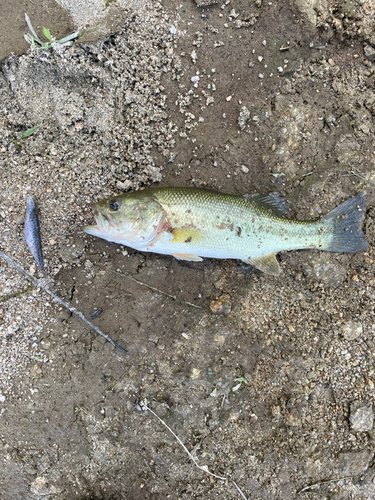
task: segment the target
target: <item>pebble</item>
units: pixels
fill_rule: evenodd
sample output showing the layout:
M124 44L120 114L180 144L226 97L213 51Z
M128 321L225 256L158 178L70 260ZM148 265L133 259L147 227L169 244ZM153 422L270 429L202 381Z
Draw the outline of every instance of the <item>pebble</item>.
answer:
M343 475L356 475L363 474L368 468L370 461L373 456L372 450L368 449L364 449L364 450L352 452L344 452L339 454L338 461L338 468Z
M331 262L331 256L327 253L311 253L310 255L306 254L306 259L302 266L303 273L307 279L320 282L326 287L338 287L346 278L346 269L336 262Z
M238 120L238 124L241 130L244 130L246 126L246 122L247 123L251 116L249 109L245 106L243 106L242 108L241 106L240 114Z
M359 432L367 432L371 430L373 425L374 417L373 409L371 404L370 404L360 406L354 410L354 408L351 408L350 423L352 430Z
M228 315L231 311L231 303L229 294L223 294L220 298L215 300L211 301L210 306L211 311L215 314L222 315Z
M342 328L342 333L345 339L348 340L354 340L358 338L362 333L363 332L363 328L361 324L353 321L348 321Z

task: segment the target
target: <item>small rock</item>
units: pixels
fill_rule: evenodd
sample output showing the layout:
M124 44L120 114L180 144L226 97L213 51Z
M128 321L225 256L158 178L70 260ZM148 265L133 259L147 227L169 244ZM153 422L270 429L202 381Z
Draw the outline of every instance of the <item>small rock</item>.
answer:
M342 333L345 339L348 340L352 340L356 339L362 334L363 330L361 323L357 323L353 321L348 321L342 328Z
M356 405L352 405L351 409L350 422L352 430L359 432L366 432L371 430L373 425L374 417L372 406L371 403L367 405L363 405L356 408Z
M116 186L120 189L125 191L129 190L132 186L132 182L129 180L125 180L124 182L120 181L117 181Z
M336 262L332 262L330 254L324 253L315 253L307 254L306 252L306 259L302 266L303 273L307 279L320 282L326 287L338 287L346 278L346 269Z
M370 45L369 45L364 48L364 53L366 57L371 58L375 58L375 48L374 48Z
M370 462L373 456L373 452L369 449L365 449L357 452L350 452L340 453L338 457L338 463L337 465L340 472L341 473L346 476L349 475L354 475L354 476L362 474L367 470Z
M198 7L214 5L218 3L218 0L194 0L196 4Z
M240 114L238 120L238 124L241 130L244 130L247 122L250 118L251 116L250 112L246 106L243 106L240 111Z
M211 311L215 314L219 314L226 315L230 313L231 311L231 303L229 294L223 294L220 298L211 302L210 307Z

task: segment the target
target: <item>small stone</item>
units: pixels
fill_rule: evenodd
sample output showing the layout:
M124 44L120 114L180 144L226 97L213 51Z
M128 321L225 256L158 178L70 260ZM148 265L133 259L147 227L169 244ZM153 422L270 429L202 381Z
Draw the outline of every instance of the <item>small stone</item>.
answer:
M342 333L345 339L348 340L354 340L356 339L362 334L363 330L361 323L357 323L353 321L348 321L342 328Z
M338 287L346 278L346 269L332 259L328 253L314 253L308 254L304 254L306 258L302 266L303 273L307 279L314 281L321 282L326 287Z
M350 422L352 430L359 432L367 432L371 430L373 426L374 416L372 407L371 403L367 405L363 405L356 408L354 404L351 408Z
M132 182L129 180L125 180L124 182L120 181L117 181L116 186L120 189L125 191L130 189L132 186Z
M375 58L375 48L374 48L370 45L369 45L364 48L364 53L366 57L371 58Z
M249 172L249 168L244 165L241 166L241 170L243 173L247 173Z
M240 114L238 120L238 124L241 130L244 130L247 122L250 118L251 116L250 112L246 106L243 106L240 111Z
M370 462L373 456L372 450L368 449L362 449L364 450L353 452L344 452L339 454L337 467L340 472L344 475L354 475L354 476L362 474L367 470Z
M211 311L215 314L226 315L230 313L231 311L231 303L229 294L223 294L220 298L211 302L210 307Z
M198 7L214 5L218 3L218 0L195 0L195 2Z

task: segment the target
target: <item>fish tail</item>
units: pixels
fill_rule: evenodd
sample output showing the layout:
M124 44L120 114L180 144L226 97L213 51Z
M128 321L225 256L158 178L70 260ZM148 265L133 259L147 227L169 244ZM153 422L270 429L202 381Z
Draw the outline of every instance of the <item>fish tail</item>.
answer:
M361 228L363 220L364 212L365 197L363 192L359 192L356 196L344 202L323 217L320 222L325 222L332 230L332 238L328 246L323 249L333 252L356 252L365 250L369 247Z

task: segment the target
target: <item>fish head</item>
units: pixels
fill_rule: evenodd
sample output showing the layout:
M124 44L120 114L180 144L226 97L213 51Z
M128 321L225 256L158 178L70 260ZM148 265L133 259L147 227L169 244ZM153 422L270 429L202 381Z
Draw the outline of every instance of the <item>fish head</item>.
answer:
M151 196L144 196L141 191L113 197L100 201L92 206L93 213L97 224L83 228L86 233L135 248L140 249L144 248L153 243L161 231L165 218L165 212L159 203Z

